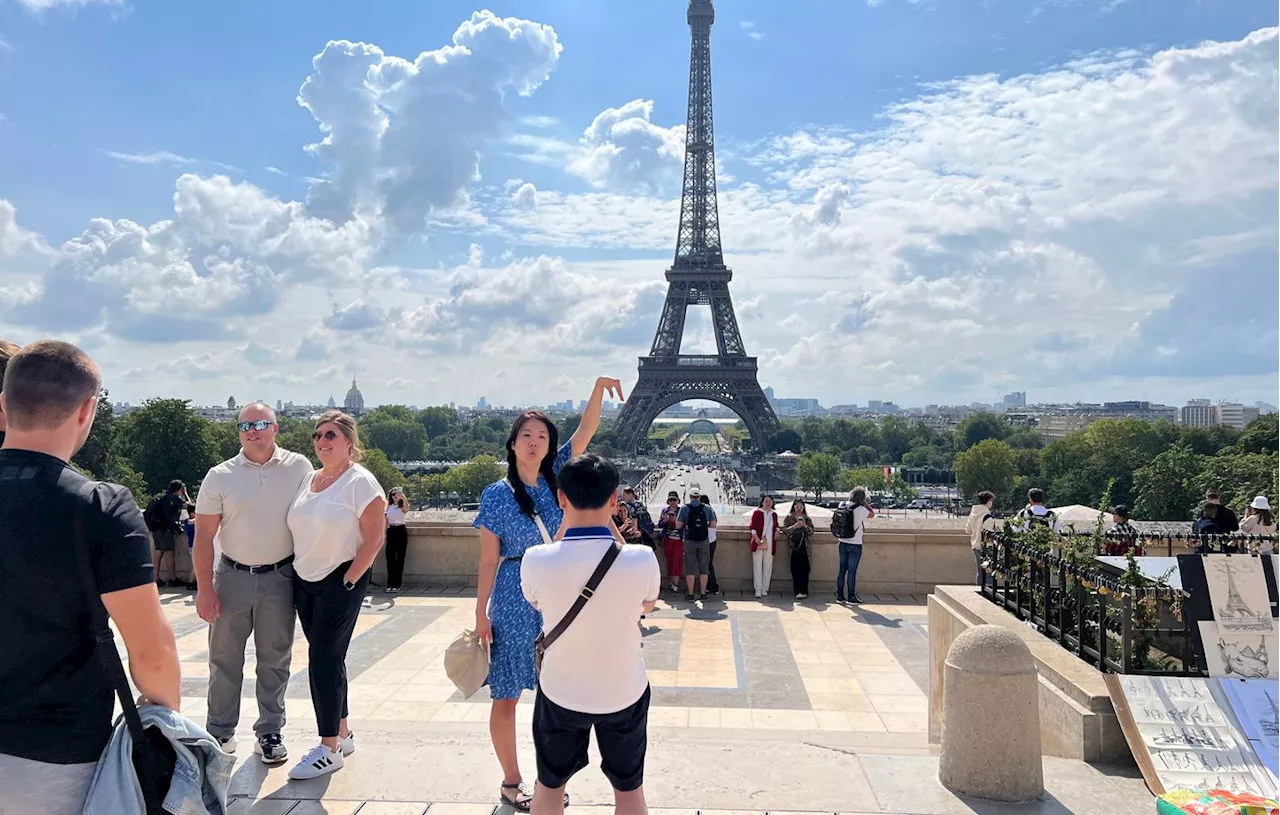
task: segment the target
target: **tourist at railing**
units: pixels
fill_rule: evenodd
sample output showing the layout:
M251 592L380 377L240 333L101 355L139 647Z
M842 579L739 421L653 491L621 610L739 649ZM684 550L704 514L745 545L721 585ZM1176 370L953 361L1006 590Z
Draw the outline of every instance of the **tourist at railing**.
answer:
M793 581L793 592L797 600L802 600L808 597L811 560L810 555L810 545L816 529L812 520L808 515L805 503L802 499L796 499L783 523L790 552L790 564Z
M522 691L535 689L534 643L542 627L541 615L525 600L520 581L521 560L526 550L540 543L549 543L559 530L564 516L556 496L558 472L572 456L582 455L599 426L602 402L606 393L622 402L623 396L619 380L600 376L573 437L561 446L557 426L541 411L527 411L515 420L506 443L507 471L505 478L486 487L481 497L479 514L473 525L480 530L481 556L478 574L475 636L489 648L490 667L487 679L492 700L489 723L491 740L503 772L499 802L526 813L533 798L524 784L518 761L515 722L516 706Z
M354 735L349 727L346 656L370 577L370 568L385 540L385 498L376 477L358 463L363 454L354 418L332 409L319 416L312 437L315 454L323 466L304 477L287 517L294 544L294 601L308 645L308 672L320 740L288 774L293 780L314 778L339 770L355 748Z
M758 508L753 511L750 521L750 547L752 555L754 593L757 598L766 597L770 588L778 531L778 520L772 496L762 495Z
M1257 495L1246 510L1245 518L1240 524L1241 533L1272 536L1276 534L1276 525L1268 498L1264 495ZM1261 554L1269 554L1274 552L1274 544L1269 540L1265 540L1260 543L1259 550Z
M658 528L663 532L662 539L669 583L672 593L679 593L679 584L683 577L683 541L680 533L678 519L681 505L678 492L672 491L667 496L667 505L661 514Z
M839 562L836 584L837 601L859 604L863 602L856 592L856 577L861 558L866 520L875 517L875 510L868 504L866 488L859 486L851 491L849 500L840 503L832 520L833 534L837 537ZM841 510L845 510L847 514L841 516Z
M385 593L398 593L401 589L407 553L408 537L406 519L409 506L402 489L395 486L388 494L388 505L386 511L386 540L385 555L387 567L387 583Z
M1222 503L1220 492L1211 489L1205 492L1205 506L1212 505L1218 507L1213 515L1215 531L1220 534L1233 533L1241 530L1239 521L1234 511L1228 506Z
M718 520L714 515L708 523L708 530L709 552L707 593L713 596L720 595L720 590L715 569L715 556L717 547L718 527ZM700 502L705 506L710 507L710 498L704 493L699 496Z
M972 507L966 523L966 531L969 536L972 551L974 556L976 569L976 585L982 585L984 577L982 565L982 540L984 531L994 530L996 522L993 515L994 495L991 491L980 491L977 496L977 503Z
M1114 525L1108 530L1108 538L1104 546L1104 553L1110 556L1124 556L1131 552L1136 556L1144 556L1144 549L1138 541L1139 532L1130 522L1130 508L1122 503L1110 508Z
M710 556L710 528L717 520L714 510L701 500L701 492L696 488L690 488L689 493L689 502L680 508L677 523L683 540L685 577L687 589L685 596L687 602L706 599L709 582ZM700 591L695 597L695 587Z

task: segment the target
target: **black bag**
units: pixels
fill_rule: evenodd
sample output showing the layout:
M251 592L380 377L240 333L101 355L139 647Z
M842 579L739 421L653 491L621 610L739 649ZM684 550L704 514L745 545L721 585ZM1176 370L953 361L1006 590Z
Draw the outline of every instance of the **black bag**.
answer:
M856 520L855 511L856 507L851 506L838 508L834 511L830 525L830 533L838 539L851 540L856 534Z
M707 514L705 508L698 502L690 506L686 516L684 540L694 542L704 542L709 539Z
M88 541L84 531L83 505L78 503L73 520L73 547L95 636L95 654L111 681L122 706L124 718L131 734L133 745L133 763L146 805L147 815L167 815L162 803L169 791L176 764L176 753L165 734L155 727L144 729L132 695L132 690L119 657L94 575ZM97 485L90 481L80 493L87 496Z
M555 628L546 634L540 633L534 643L535 676L540 677L541 666L545 652L568 628L594 594L603 578L621 551L620 546L613 542L609 547L571 607Z
M161 506L164 496L155 496L149 502L143 513L144 523L149 531L159 531L165 529L165 522L161 510Z

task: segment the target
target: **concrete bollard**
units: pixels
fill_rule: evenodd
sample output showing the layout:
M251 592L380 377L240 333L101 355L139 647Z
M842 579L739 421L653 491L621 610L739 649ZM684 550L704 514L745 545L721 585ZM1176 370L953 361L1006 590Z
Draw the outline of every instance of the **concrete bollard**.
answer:
M1013 632L995 625L978 625L960 634L951 645L944 666L943 703L939 781L952 791L998 801L1019 802L1032 800L1044 793L1043 770L1038 709L1038 680L1030 650Z

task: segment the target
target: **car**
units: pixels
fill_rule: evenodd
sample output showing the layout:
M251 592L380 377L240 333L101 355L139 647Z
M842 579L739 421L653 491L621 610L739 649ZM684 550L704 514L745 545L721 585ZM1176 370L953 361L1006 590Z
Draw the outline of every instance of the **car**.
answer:
M678 482L678 486L684 487L685 486L685 482L683 479Z

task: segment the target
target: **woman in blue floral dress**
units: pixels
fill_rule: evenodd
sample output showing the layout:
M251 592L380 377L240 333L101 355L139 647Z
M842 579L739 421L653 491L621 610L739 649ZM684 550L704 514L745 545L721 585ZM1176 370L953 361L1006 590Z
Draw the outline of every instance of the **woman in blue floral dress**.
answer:
M569 441L560 446L556 425L540 411L526 411L514 423L507 441L507 477L488 486L481 495L480 512L474 524L480 531L481 553L478 581L475 634L489 644L490 666L488 680L492 701L489 732L504 775L500 793L501 801L524 813L530 810L531 795L523 785L516 748L515 713L521 691L536 687L533 645L542 627L542 616L524 598L520 581L520 560L527 548L545 542L534 516L541 520L550 539L557 536L563 517L556 495L556 475L571 457L582 454L598 428L603 397L607 393L621 402L623 398L619 380L602 376L596 383L577 430Z

